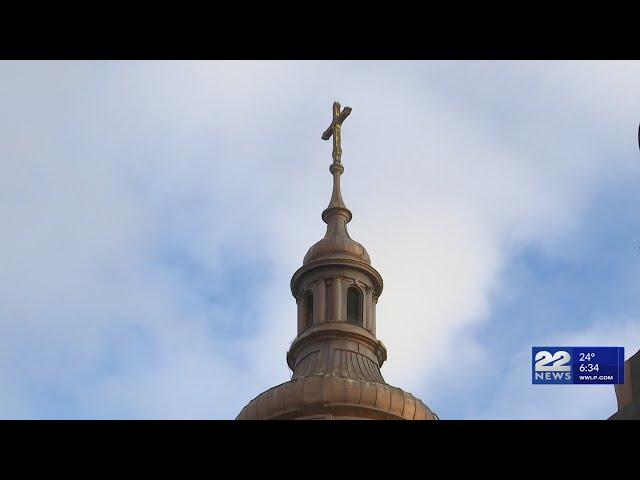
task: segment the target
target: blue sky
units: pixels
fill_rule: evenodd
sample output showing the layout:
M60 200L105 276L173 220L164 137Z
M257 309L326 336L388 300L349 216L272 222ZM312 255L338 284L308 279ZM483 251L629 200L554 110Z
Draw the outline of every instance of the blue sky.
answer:
M640 155L637 144L640 68L639 62L259 62L0 62L0 213L3 223L0 250L0 418L232 418L258 393L289 378L284 355L295 335L296 309L288 284L308 248L325 233L320 214L330 198L330 143L321 141L334 99L354 108L343 130L343 197L355 216L349 226L352 237L366 246L386 285L378 306L378 335L390 353L382 371L388 381L418 396L443 418L606 418L617 409L612 386L532 386L530 379L530 352L533 344L624 345L629 356L639 348L640 232Z

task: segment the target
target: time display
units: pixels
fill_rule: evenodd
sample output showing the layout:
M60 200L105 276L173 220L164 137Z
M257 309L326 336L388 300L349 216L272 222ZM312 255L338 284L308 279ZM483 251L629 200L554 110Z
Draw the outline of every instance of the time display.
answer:
M599 372L599 364L595 364L589 363L587 364L581 363L577 369L581 372Z

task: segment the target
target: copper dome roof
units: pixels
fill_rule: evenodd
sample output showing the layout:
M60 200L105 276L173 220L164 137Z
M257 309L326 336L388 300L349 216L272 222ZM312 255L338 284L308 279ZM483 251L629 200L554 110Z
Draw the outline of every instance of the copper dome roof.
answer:
M362 244L355 241L349 236L346 225L352 219L352 213L345 205L341 195L340 186L340 176L345 169L341 164L333 164L330 168L334 182L331 200L329 206L322 212L322 218L327 224L327 230L325 236L310 248L304 258L303 265L316 260L332 258L341 259L348 258L371 265L371 261L368 253Z
M335 258L340 259L347 258L356 260L370 265L371 261L368 253L363 245L351 239L343 222L338 221L337 224L328 223L326 236L313 245L308 251L303 260L303 265L316 260L330 258Z
M399 388L378 382L327 375L313 375L299 378L276 386L264 392L255 398L244 407L236 419L241 420L288 419L312 418L325 419L386 419L409 420L434 420L439 419L422 401Z

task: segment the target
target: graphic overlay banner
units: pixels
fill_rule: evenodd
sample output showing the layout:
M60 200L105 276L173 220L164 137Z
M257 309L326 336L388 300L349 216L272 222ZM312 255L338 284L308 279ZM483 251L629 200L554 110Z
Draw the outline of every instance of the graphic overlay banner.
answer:
M619 384L624 383L624 347L532 347L532 384Z

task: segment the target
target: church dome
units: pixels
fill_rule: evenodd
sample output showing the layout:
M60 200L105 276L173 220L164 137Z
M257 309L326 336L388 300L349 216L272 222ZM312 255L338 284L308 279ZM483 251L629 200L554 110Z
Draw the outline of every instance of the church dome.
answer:
M248 403L236 418L240 420L279 419L360 419L435 420L439 418L421 400L399 388L389 385L382 375L381 368L387 357L386 347L376 336L376 307L382 291L382 277L372 265L367 249L348 235L347 226L353 216L343 201L340 189L340 177L344 171L341 161L341 124L351 111L348 106L342 111L339 103L334 102L332 123L322 136L324 140L333 139L333 162L329 169L333 178L332 196L328 206L322 213L322 220L327 224L325 236L308 249L302 265L292 276L291 291L297 306L297 335L290 345L286 358L292 374L290 380L263 392Z
M308 251L303 260L303 265L316 260L333 258L340 259L353 259L370 265L371 263L369 255L364 246L350 238L347 231L343 221L338 220L335 224L329 223L325 237L313 245Z
M332 375L311 375L289 381L265 391L246 405L237 417L238 420L335 419L406 420L438 420L437 415L428 408L421 400L399 388L373 381L340 377Z

